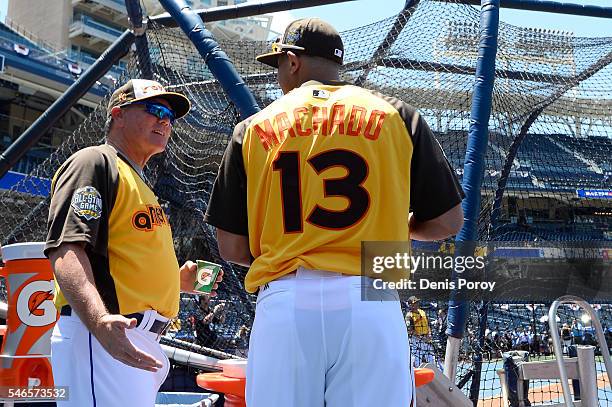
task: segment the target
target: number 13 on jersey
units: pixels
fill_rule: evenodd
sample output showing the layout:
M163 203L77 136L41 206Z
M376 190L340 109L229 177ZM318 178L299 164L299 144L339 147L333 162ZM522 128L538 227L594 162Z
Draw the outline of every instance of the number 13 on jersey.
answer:
M342 197L348 199L348 206L342 210L331 210L317 204L312 208L303 208L302 195L302 181L300 172L301 164L301 153L297 151L280 151L273 162L273 170L280 172L280 181L284 228L285 233L301 233L303 230L304 214L308 213L305 221L317 227L332 230L341 230L349 228L360 222L367 213L370 206L370 195L363 185L368 176L369 170L367 162L363 157L352 151L344 149L332 149L317 154L305 160L319 176L325 197ZM327 170L336 167L343 167L346 171L346 175L341 178L335 178L325 179L323 173Z

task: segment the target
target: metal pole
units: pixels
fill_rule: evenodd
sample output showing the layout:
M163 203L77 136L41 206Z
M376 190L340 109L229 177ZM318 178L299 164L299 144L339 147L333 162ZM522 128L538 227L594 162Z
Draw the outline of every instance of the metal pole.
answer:
M593 325L600 348L609 382L612 383L612 361L601 324L593 308L584 300L575 296L568 295L561 297L553 302L549 311L549 325L553 342L554 351L559 370L561 383L564 394L565 403L567 407L574 407L574 403L571 399L566 369L563 360L562 347L559 335L558 326L556 319L556 314L559 306L565 303L572 303L577 305L585 311L589 316Z
M448 377L451 382L456 382L456 376L458 360L462 338L448 336L444 362L444 375Z
M276 12L339 3L352 1L356 0L279 0L274 1L255 3L243 3L235 5L196 10L192 11L197 14L203 21L207 22L227 20ZM150 21L169 27L174 27L178 26L177 21L168 13L164 13L150 18Z
M478 346L477 351L473 360L474 361L472 381L470 387L469 397L476 407L479 398L480 382L482 371L483 353L482 351L485 345L485 334L487 327L488 306L488 302L486 303L482 303L479 312Z
M216 363L220 360L215 358L179 348L163 344L159 344L168 358L174 361L191 367L198 368L219 370L220 366Z
M146 35L146 23L143 22L143 16L140 4L137 0L125 0L125 3L129 18L131 28L135 35L136 54L139 68L141 72L141 78L146 79L153 79L153 75L150 58L148 42Z
M556 315L558 308L562 303L562 301L558 300L554 301L549 311L549 324L551 336L553 343L553 348L559 369L559 375L564 396L565 403L567 407L574 407L574 406L568 382L568 377L564 362L563 353L563 349L560 338L558 327L556 320Z
M484 162L488 141L488 126L492 103L492 94L495 77L495 62L497 47L497 40L499 21L499 0L482 0L480 26L481 30L475 81L472 100L470 126L464 168L463 186L466 196L462 203L464 214L464 224L456 239L456 246L455 255L464 256L473 256L478 236L478 220L480 208L480 192L484 169ZM452 341L450 337L463 338L470 303L462 299L458 299L453 291L449 304L449 311L447 323L447 332L448 336L445 366L445 375L455 382L455 377L450 374L456 372L456 367L451 366L458 358L460 341ZM482 311L485 319L487 311L485 303ZM472 380L479 386L479 377ZM457 279L457 273L453 271L453 280Z
M127 53L134 40L134 34L126 30L100 57L83 75L68 88L64 94L60 97L16 140L0 155L0 178L2 178L19 159L67 112L117 61Z
M184 32L195 46L213 75L219 82L228 98L234 103L240 113L242 120L261 110L258 105L252 93L238 73L229 58L214 39L212 35L204 26L202 19L194 13L184 0L159 0L162 5L176 20Z
M594 346L577 346L578 372L579 372L581 404L584 407L599 407L596 373Z

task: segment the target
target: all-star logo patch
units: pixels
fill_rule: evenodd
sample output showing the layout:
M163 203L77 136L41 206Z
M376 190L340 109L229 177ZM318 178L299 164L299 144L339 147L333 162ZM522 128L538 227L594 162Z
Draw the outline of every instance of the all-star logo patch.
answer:
M92 186L87 186L77 189L74 193L72 198L71 205L75 213L86 220L99 219L102 213L102 201L100 193Z

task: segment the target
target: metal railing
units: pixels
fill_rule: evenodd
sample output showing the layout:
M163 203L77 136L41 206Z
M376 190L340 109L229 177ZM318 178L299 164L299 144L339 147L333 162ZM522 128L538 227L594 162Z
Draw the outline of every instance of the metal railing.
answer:
M30 39L22 36L21 34L14 32L7 31L3 30L0 30L0 39L3 39L12 43L16 43L42 51L49 52L41 46Z
M31 43L29 39L25 39L14 33L0 30L0 49L4 49L13 51L13 44L19 44L27 46L30 50L28 58L49 64L64 72L68 72L67 64L71 62L79 63L84 70L96 62L96 58L87 54L74 51L65 50L52 52L40 47L36 44ZM120 64L113 67L109 72L118 80L125 72L125 64Z
M92 28L114 36L114 37L118 37L122 34L121 30L113 28L97 21L93 18L89 16L82 15L79 21L80 21L85 25Z
M99 12L97 10L102 6L105 10L110 11L114 13L119 14L127 18L127 13L124 1L122 0L72 0L73 8L78 6L87 7L93 7L92 11L95 13Z
M83 68L85 69L94 64L97 58L87 53L70 50L65 53L68 60L76 62ZM108 71L111 73L118 79L126 72L126 63L120 61L120 62Z
M67 49L61 49L37 38L34 34L30 33L12 20L6 19L10 22L5 25L13 31L4 30L0 30L0 48L4 48L12 50L13 44L20 44L30 48L29 58L55 65L63 71L67 70L66 65L70 62L75 62L80 64L83 69L93 65L97 58L84 52L80 52ZM120 63L112 68L109 72L114 75L118 80L125 72L125 63ZM89 25L97 29L104 29L118 35L121 33L94 21L88 21ZM123 3L119 0L108 0L116 2Z
M612 362L604 333L600 322L593 308L584 300L575 296L568 295L561 297L554 301L549 310L549 323L556 361L558 365L561 384L563 392L565 405L568 407L575 407L570 390L568 380L568 376L563 357L563 349L560 338L556 316L558 308L563 304L573 304L578 306L584 310L591 319L595 332L605 366L609 382L612 383ZM595 403L597 402L595 391Z
M111 2L121 6L125 9L125 2L122 0L106 0L102 1L94 0L96 2L101 4L105 1Z
M60 52L63 50L56 45L42 39L38 36L17 23L13 20L5 16L4 24L16 33L18 37L22 37L28 40L40 48L52 52Z

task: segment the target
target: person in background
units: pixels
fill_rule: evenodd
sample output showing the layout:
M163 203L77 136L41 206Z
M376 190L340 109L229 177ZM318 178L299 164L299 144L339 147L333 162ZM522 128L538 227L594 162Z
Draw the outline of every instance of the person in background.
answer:
M415 296L410 296L407 303L409 309L405 316L405 321L408 328L408 332L411 340L411 344L413 361L413 365L417 367L424 363L434 362L434 351L431 342L431 332L427 316L424 310L420 309L420 299Z
M561 337L563 348L563 352L567 354L569 354L569 348L568 348L572 343L572 334L570 326L566 323L565 322L562 326L561 331Z

